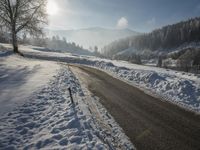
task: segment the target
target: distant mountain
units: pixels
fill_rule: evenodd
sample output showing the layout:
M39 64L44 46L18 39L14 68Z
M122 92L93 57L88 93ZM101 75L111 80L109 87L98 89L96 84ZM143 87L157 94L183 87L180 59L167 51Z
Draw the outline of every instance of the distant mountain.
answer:
M117 30L119 29L108 29L97 27L93 27L95 28L90 28L75 30L49 30L47 33L47 35L51 37L54 36L58 35L60 38L64 37L66 38L68 42L74 42L88 49L90 47L94 48L94 46L98 46L99 49L112 42L116 40L118 40L122 38L126 38L126 37L139 35L139 33L131 30L129 29Z

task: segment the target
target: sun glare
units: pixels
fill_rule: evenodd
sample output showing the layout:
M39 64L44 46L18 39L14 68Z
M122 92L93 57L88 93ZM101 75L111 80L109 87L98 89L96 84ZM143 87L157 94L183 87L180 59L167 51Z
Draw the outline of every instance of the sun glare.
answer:
M58 8L57 4L53 1L49 0L47 4L47 13L50 15L54 15L58 13Z

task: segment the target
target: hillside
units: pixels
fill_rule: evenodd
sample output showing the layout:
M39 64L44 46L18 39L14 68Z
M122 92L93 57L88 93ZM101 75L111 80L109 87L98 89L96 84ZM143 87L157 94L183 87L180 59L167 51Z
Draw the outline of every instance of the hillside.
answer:
M140 33L131 30L129 29L118 30L116 29L107 29L98 27L94 27L94 28L81 29L77 30L51 30L47 31L47 33L50 37L55 36L57 35L61 37L65 37L69 42L74 42L86 48L97 46L100 48L114 41L122 38L126 38L126 37L138 35Z
M180 22L175 24L166 26L160 29L157 29L149 33L138 35L139 36L130 37L115 41L108 45L103 48L103 54L108 57L116 59L126 60L132 62L141 63L141 59L147 61L153 59L157 60L161 60L159 66L164 67L176 67L175 69L186 71L193 70L197 70L200 64L199 60L198 62L200 51L200 17L189 19L190 20Z
M104 54L110 56L112 56L133 46L134 52L136 48L137 49L139 54L145 50L152 51L150 52L156 51L165 52L172 51L177 48L183 45L184 44L186 45L193 42L200 42L200 17L190 19L186 21L182 21L178 23L172 25L168 25L161 28L162 29L157 29L149 33L142 34L137 36L127 38L116 41L104 47Z

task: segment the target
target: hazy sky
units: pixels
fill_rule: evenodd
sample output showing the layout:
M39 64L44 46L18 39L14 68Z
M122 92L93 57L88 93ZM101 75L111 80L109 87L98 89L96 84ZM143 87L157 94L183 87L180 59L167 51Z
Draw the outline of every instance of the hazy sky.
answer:
M177 22L181 20L185 20L192 17L200 16L200 0L48 0L55 6L51 6L53 10L57 7L56 11L51 13L49 17L50 21L49 24L50 28L55 29L75 29L93 27L120 28L129 28L141 32L148 32L156 28L169 24Z

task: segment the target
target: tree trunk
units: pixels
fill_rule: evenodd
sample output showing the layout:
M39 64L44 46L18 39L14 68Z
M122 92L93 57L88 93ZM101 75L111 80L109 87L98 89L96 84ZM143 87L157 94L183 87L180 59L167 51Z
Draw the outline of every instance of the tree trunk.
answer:
M24 56L20 51L19 53L18 47L17 34L16 36L15 30L13 30L12 37L12 41L13 49L14 53L16 53L22 56Z
M13 49L14 53L19 53L18 48L17 37L15 33L12 33L12 41ZM14 31L13 30L13 32L14 32Z

